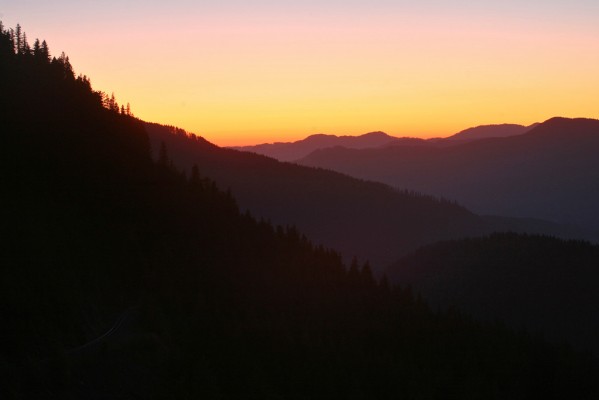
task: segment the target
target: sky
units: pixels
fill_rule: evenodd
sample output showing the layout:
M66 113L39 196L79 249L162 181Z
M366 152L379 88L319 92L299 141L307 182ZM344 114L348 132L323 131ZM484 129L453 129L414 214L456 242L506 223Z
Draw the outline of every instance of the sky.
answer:
M315 133L354 135L383 130L391 135L425 137L447 136L474 125L503 123L532 124L555 116L599 118L599 0L406 1L400 0L265 0L261 1L123 0L1 0L0 19L8 28L20 23L32 44L35 38L46 39L54 56L65 50L77 73L89 75L94 89L115 94L120 104L129 102L135 115L145 120L178 126L223 146L297 140Z

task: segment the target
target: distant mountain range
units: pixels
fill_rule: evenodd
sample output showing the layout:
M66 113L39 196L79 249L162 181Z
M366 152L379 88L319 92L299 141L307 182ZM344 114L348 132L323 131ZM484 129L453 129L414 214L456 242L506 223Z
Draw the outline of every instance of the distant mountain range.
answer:
M0 123L3 142L3 239L0 314L0 399L147 399L314 399L318 398L361 399L594 399L599 398L599 367L595 358L492 323L480 322L458 312L433 310L411 288L375 277L367 261L344 264L339 252L315 244L295 227L275 226L259 217L308 229L320 243L340 246L346 256L375 254L377 264L431 241L518 227L561 228L537 221L479 217L456 204L323 170L280 162L264 156L219 148L179 129L144 123L102 92L93 91L88 77L75 75L68 57L50 58L46 41L29 46L20 26L6 31L0 22ZM544 238L532 240L507 234L508 247L500 240L473 239L432 245L400 260L400 271L415 284L440 286L472 303L481 299L516 316L554 320L573 332L594 333L597 301L596 246ZM418 274L432 272L432 278L419 283ZM239 210L249 208L259 219Z
M536 123L529 126L525 126L516 124L507 124L483 125L466 129L446 138L448 140L458 140L465 141L489 138L514 136L523 134L539 124Z
M500 230L550 234L568 237L584 237L583 233L553 224L531 219L513 219L497 217L481 217L456 204L407 191L399 192L384 184L368 182L330 171L281 162L256 154L218 147L201 138L177 129L156 124L146 124L147 129L156 158L161 143L165 144L171 160L177 168L189 171L194 164L198 165L201 174L217 181L223 189L229 188L243 210L248 210L254 215L282 225L295 225L316 242L337 249L348 258L356 255L362 260L370 260L378 271L408 252L422 245L440 240L485 234Z
M484 125L467 129L447 138L424 139L409 137L395 137L382 132L372 132L357 136L340 136L320 134L316 134L295 142L284 142L268 143L251 146L230 147L237 150L252 152L268 156L281 161L296 161L317 150L335 147L342 147L352 149L361 149L400 145L419 145L423 144L444 146L483 138L512 136L522 134L536 125L526 126L511 124L503 124L499 125Z
M476 213L535 218L582 226L597 232L599 227L599 120L552 118L520 135L473 140L452 146L420 145L402 145L371 149L349 149L340 147L318 150L298 162L303 165L335 170L359 178L382 182L397 188L409 188L416 191L455 200ZM459 134L453 137L473 136L473 131Z
M365 148L376 147L391 143L398 138L390 136L383 132L372 132L359 136L340 136L321 134L316 134L295 142L281 142L262 144L252 146L232 147L233 149L251 152L268 156L276 159L280 161L293 161L301 158L316 150L329 147L342 146L348 148Z

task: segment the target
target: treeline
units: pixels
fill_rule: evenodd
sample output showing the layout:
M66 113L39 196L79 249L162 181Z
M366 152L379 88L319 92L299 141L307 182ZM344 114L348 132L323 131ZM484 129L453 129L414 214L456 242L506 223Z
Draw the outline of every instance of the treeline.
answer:
M598 392L596 365L592 359L495 326L478 323L454 312L433 312L409 290L374 279L367 264L353 263L346 269L338 253L313 244L293 227L276 227L240 212L232 195L223 192L196 167L187 176L170 165L167 147L161 160L153 162L143 122L104 107L99 95L83 82L53 71L52 61L37 69L34 58L22 57L12 49L9 56L2 56L0 80L3 105L2 134L8 145L5 188L3 274L0 283L0 373L2 398L413 398L595 398ZM74 351L110 329L116 321L123 321L116 334L82 351Z
M76 77L68 56L63 51L59 57L51 56L48 44L45 40L41 41L36 38L32 47L28 42L27 36L18 23L15 28L5 29L0 20L0 57L5 58L8 63L6 73L10 73L15 64L24 69L23 73L33 77L40 74L50 74L62 80L76 83L83 91L93 95L105 108L124 115L133 116L129 103L119 106L114 93L109 95L101 91L92 91L89 78L81 74Z

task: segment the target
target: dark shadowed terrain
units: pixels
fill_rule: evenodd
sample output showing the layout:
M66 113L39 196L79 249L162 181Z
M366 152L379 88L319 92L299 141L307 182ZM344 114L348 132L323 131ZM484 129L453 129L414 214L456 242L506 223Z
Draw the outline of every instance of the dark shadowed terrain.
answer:
M402 259L387 270L390 280L411 286L429 300L431 305L443 309L454 308L488 321L504 321L514 328L540 333L555 342L567 341L579 348L593 349L599 355L599 316L596 311L599 303L599 247L585 242L565 241L547 237L511 234L495 234L488 237L445 242L424 247Z
M112 97L93 90L88 77L75 75L68 56L52 57L45 42L29 45L19 29L9 31L0 26L0 123L3 140L2 275L0 282L0 393L1 399L306 399L329 398L378 399L495 398L594 399L599 395L598 362L592 357L495 324L482 323L454 312L434 312L411 291L374 278L368 263L344 264L338 252L315 245L296 228L276 226L240 211L233 196L218 188L227 186L208 178L200 166L184 173L175 167L165 145L153 160L146 125ZM437 211L430 221L474 216L459 206L405 194L405 208L406 221L414 212L409 202ZM329 206L341 204L346 188L363 183L343 177L338 196ZM275 194L281 189L276 186L262 186L255 190ZM368 184L374 190L393 193L384 185ZM253 171L241 162L239 171ZM307 169L289 165L303 175ZM378 208L391 207L383 201Z
M481 217L454 203L409 191L396 191L385 185L353 178L338 173L281 162L256 154L218 147L201 138L177 129L156 124L148 124L147 129L156 159L163 142L174 166L187 171L195 164L202 175L215 179L224 188L229 188L243 210L247 209L255 216L269 220L276 224L296 226L314 241L338 249L348 260L357 255L362 260L369 260L378 272L403 255L419 246L440 240L485 234L500 230L549 234L579 238L585 236L582 231L532 219L520 219Z

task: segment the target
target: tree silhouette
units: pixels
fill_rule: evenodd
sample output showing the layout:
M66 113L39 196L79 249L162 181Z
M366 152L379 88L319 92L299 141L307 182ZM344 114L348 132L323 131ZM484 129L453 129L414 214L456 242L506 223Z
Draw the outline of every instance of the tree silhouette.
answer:
M40 57L41 57L47 62L51 61L50 60L50 53L49 48L46 41L44 40L43 39L41 46L40 53Z
M23 41L22 33L22 29L20 25L18 24L17 24L14 31L13 38L14 46L14 50L17 55L20 55L21 53ZM11 32L12 34L12 29Z
M10 99L2 110L2 133L17 156L8 158L3 184L6 194L3 224L11 230L3 249L0 374L3 398L119 398L125 395L132 398L541 398L598 398L596 361L566 349L552 346L525 335L517 335L501 326L477 323L455 312L433 312L407 289L373 284L369 266L355 261L347 270L338 252L313 244L293 226L279 227L240 212L232 195L219 189L217 183L192 170L191 183L172 166L164 144L160 146L158 162L152 161L145 123L105 107L106 96L92 90L87 76L71 79L65 71L66 58L42 65L32 57L20 57L12 47L12 55L0 58L0 69L12 72L0 75L3 98Z

